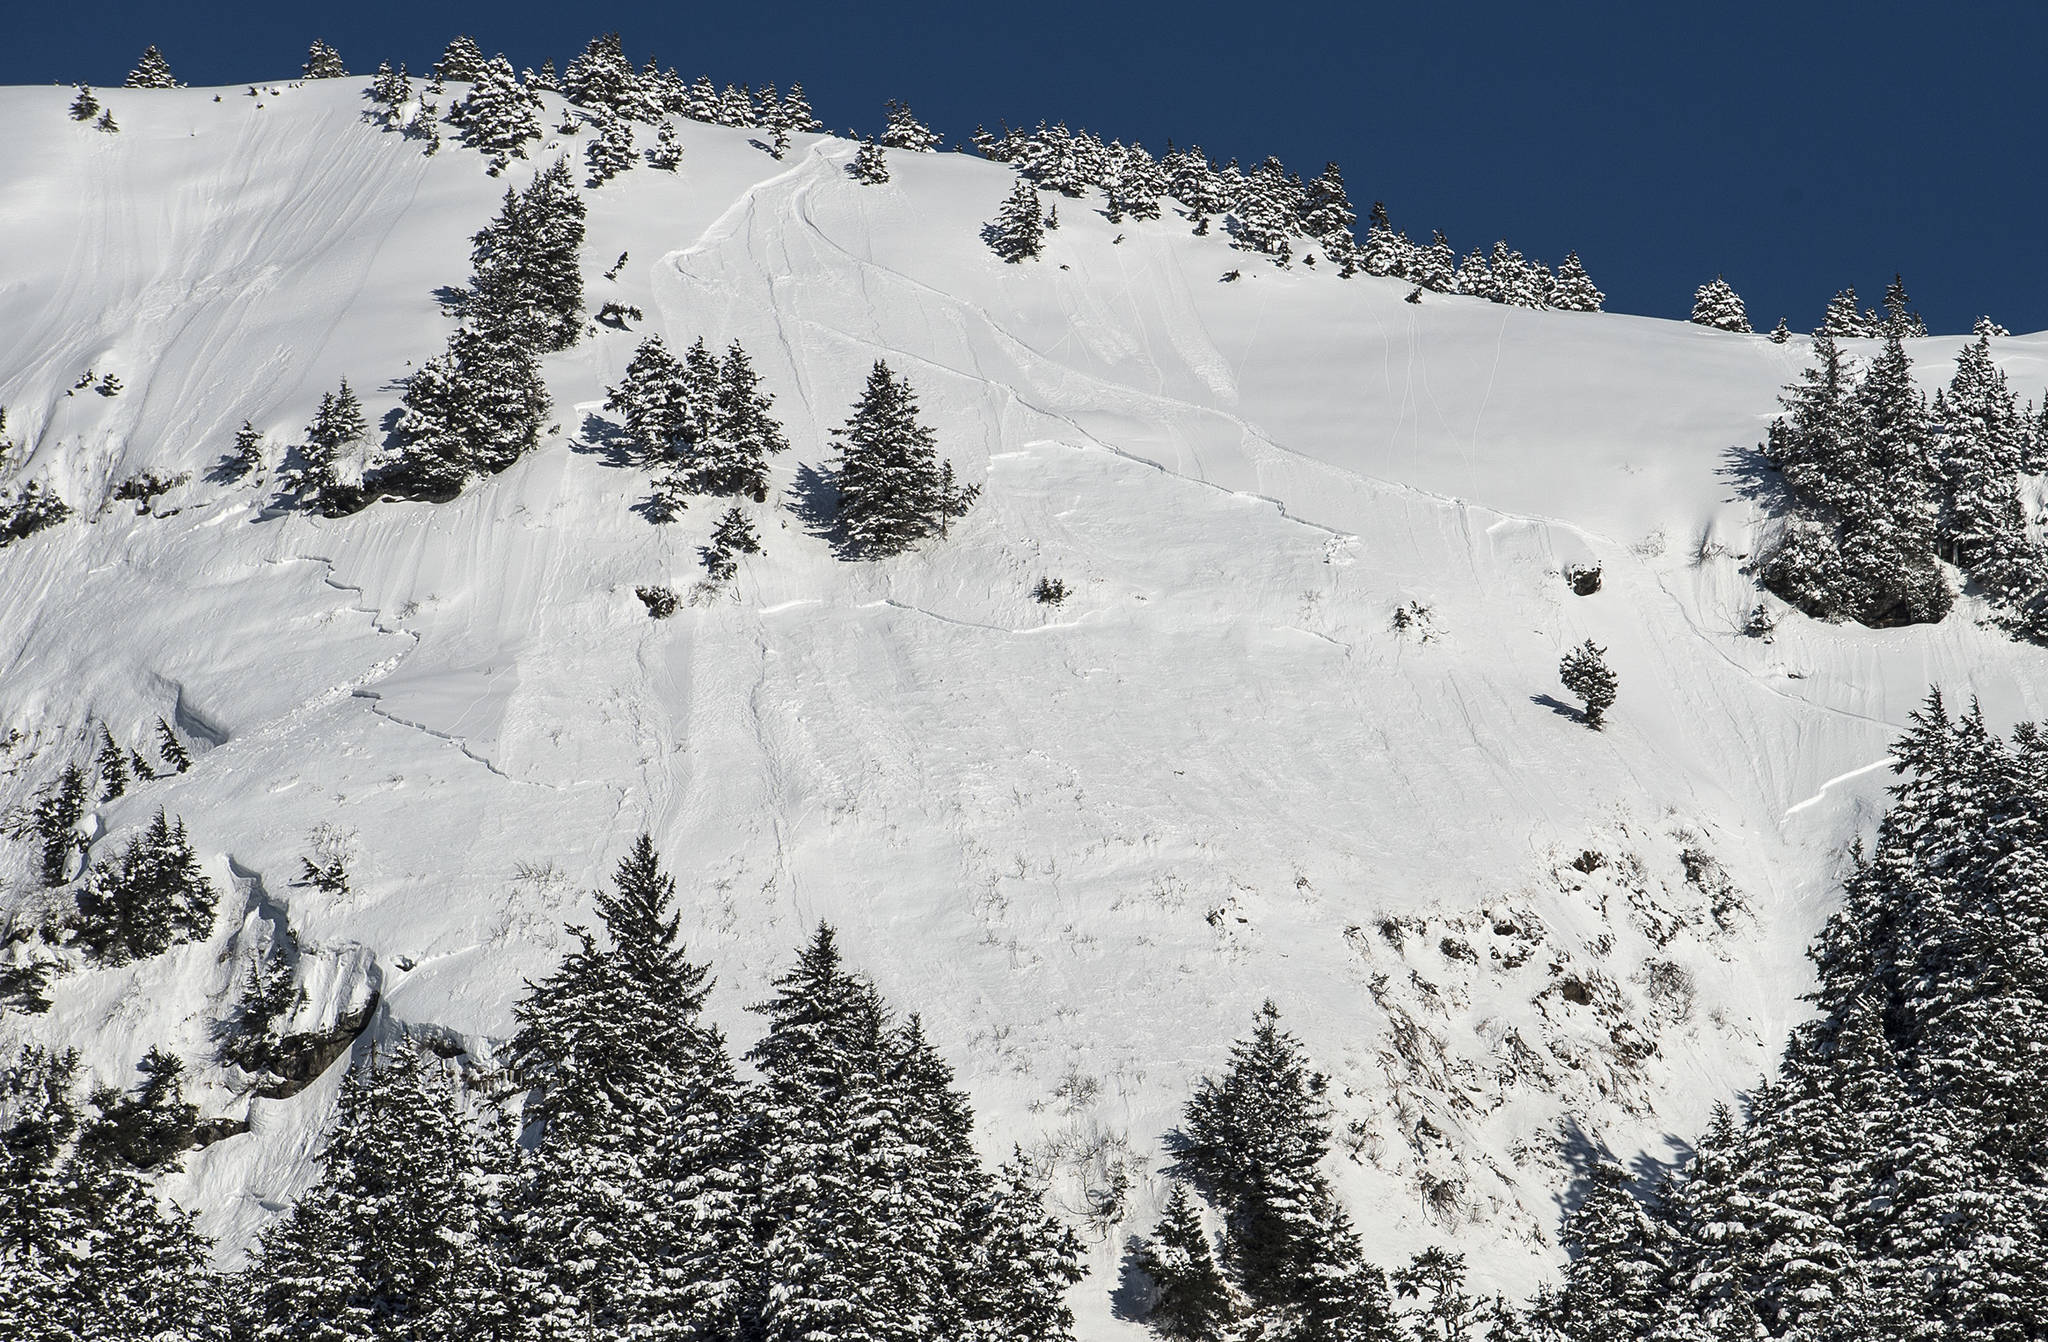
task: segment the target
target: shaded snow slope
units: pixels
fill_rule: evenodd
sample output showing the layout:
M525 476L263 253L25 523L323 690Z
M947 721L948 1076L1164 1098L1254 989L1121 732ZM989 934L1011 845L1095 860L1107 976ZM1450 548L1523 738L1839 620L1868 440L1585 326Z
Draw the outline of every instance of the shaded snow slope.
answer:
M226 897L214 942L59 980L53 1012L0 1030L77 1044L98 1076L126 1081L151 1043L202 1060L239 968L284 910L318 982L309 1022L381 994L376 1032L425 1027L487 1059L525 977L545 971L632 835L648 828L680 878L692 951L717 965L713 1010L743 1045L757 1033L743 1009L820 918L900 1008L917 1010L975 1098L990 1152L1017 1141L1058 1158L1072 1207L1121 1160L1137 1178L1127 1220L1101 1229L1079 1304L1087 1331L1106 1336L1120 1239L1150 1226L1177 1105L1271 995L1338 1085L1339 1178L1380 1257L1454 1241L1514 1291L1541 1280L1590 1142L1660 1160L1770 1061L1807 982L1800 949L1829 908L1844 843L1872 820L1887 745L1931 681L1981 697L1996 721L2041 715L2041 656L1977 625L1971 601L1943 627L1879 632L1786 619L1772 644L1738 634L1757 593L1739 570L1768 506L1742 465L1806 349L1643 318L1522 311L1261 262L1169 220L1116 225L1067 200L1043 261L1007 267L978 238L1011 173L965 156L892 154L890 184L852 183L848 141L803 136L778 163L740 132L684 123L681 173L637 169L588 194L587 296L646 314L546 361L558 428L533 457L447 506L385 504L336 522L276 511L267 490L205 481L246 416L281 450L344 375L379 419L450 328L434 290L465 280L469 240L506 187L452 140L438 155L362 122L359 84L102 94L124 129L109 136L65 118L66 89L0 90L0 394L17 447L0 483L47 479L82 515L0 553L0 729L20 729L0 798L14 804L78 754L99 720L137 744L161 713L193 740L197 764L100 811L114 839L165 807L184 818ZM648 482L601 451L603 392L646 332L748 347L794 443L732 590L651 622L633 588L693 585L714 505L658 528L631 511ZM885 563L842 563L795 508L877 357L909 376L946 454L983 497L945 542ZM308 1178L337 1073L290 1100L248 1100L208 1067L198 1098L253 1128L194 1155L169 1186L233 1252ZM1608 731L1590 733L1555 703L1559 654L1588 636L1609 648L1622 688ZM332 900L291 882L318 826L354 850L352 893ZM137 470L194 475L143 518L108 494ZM1995 343L2022 396L2048 382L2048 338ZM27 846L5 845L0 873L17 916L41 907ZM1922 377L1945 380L1959 340L1915 342ZM119 397L65 393L88 368L123 380ZM1575 597L1560 569L1597 561L1603 590ZM1427 638L1391 623L1409 601L1428 607ZM1056 608L1028 596L1046 574L1073 592Z

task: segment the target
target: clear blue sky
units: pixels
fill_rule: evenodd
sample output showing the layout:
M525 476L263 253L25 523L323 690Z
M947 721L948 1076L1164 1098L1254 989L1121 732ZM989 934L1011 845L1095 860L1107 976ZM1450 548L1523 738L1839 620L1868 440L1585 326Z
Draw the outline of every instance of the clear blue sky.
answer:
M1421 237L1441 226L1461 251L1501 238L1550 262L1577 248L1616 310L1683 317L1695 286L1721 272L1744 296L1759 328L1782 315L1810 330L1832 291L1852 283L1871 305L1896 269L1936 331L1961 331L1985 311L2017 331L2048 329L2048 5L2033 3L1716 3L1240 5L1117 3L681 4L352 4L315 17L291 5L158 3L13 4L0 83L118 82L147 42L157 42L185 82L226 83L294 74L312 37L323 36L360 72L387 58L424 68L457 31L523 65L564 64L599 27L621 30L629 53L723 82L801 82L831 127L879 128L883 100L899 96L948 136L964 139L976 124L1060 119L1161 149L1167 137L1248 161L1272 152L1306 175L1338 159L1360 207L1384 198L1397 225Z

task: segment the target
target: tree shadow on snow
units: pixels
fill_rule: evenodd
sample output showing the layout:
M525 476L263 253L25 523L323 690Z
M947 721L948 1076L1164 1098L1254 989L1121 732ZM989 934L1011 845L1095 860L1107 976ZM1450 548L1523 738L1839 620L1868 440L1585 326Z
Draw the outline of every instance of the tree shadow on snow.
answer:
M625 434L623 426L591 411L586 413L578 434L570 443L571 450L580 454L597 456L605 465L617 468L631 468L645 464Z
M1157 1293L1155 1285L1138 1263L1142 1240L1137 1236L1130 1236L1125 1239L1118 1280L1111 1293L1112 1315L1120 1320L1139 1322L1150 1316Z
M787 494L789 509L810 535L830 542L842 557L852 557L837 526L839 494L836 482L830 474L810 464L800 464L796 470L795 479Z
M1790 497L1781 474L1758 448L1731 447L1723 452L1723 464L1716 469L1716 475L1730 483L1737 498L1761 504L1767 513L1773 516L1782 515L1790 506Z
M1583 712L1557 699L1549 694L1545 693L1530 696L1530 702L1550 708L1554 713L1575 721L1584 721Z

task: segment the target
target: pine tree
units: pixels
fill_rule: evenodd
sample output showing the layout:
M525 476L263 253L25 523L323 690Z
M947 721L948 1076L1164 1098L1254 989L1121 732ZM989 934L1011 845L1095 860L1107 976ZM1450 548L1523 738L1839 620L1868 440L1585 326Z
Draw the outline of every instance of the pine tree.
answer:
M472 85L468 93L451 108L450 119L458 124L461 143L488 155L492 176L503 170L512 158L525 158L525 143L540 139L543 133L536 107L527 90L521 86L508 60L502 54L480 64L471 75Z
M361 404L344 378L337 392L324 394L318 412L306 432L306 440L298 448L296 465L284 474L284 483L300 506L328 517L343 516L360 502L359 493L342 482L339 469L345 452L364 441L368 428Z
M180 774L187 772L192 764L191 756L167 720L159 715L156 726L156 734L159 756L172 772Z
M817 133L824 131L824 126L815 115L806 97L801 82L792 83L782 106L783 122L792 133Z
M386 1054L350 1071L343 1083L336 1125L320 1158L322 1176L285 1217L264 1232L245 1283L250 1300L250 1335L263 1341L315 1337L417 1338L498 1335L509 1320L494 1316L511 1303L501 1235L489 1204L490 1165L446 1066L405 1037Z
M208 1266L209 1246L184 1212L160 1207L138 1173L96 1151L70 1145L80 1126L75 1100L76 1055L26 1049L0 1077L0 1222L0 1336L38 1342L96 1339L178 1338L182 1342L227 1342L231 1320L226 1291Z
M857 181L867 185L883 184L890 180L886 157L881 146L872 139L864 139L848 169L849 174Z
M1859 307L1855 289L1851 287L1837 293L1828 303L1821 327L1815 332L1816 336L1824 334L1835 339L1859 338L1876 334L1869 328Z
M156 46L149 45L127 77L123 87L138 89L168 89L177 87L177 83L166 60Z
M1568 1342L1608 1342L1612 1339L1652 1337L1666 1313L1667 1287L1658 1231L1628 1190L1627 1172L1610 1160L1602 1160L1594 1169L1592 1186L1581 1206L1567 1220L1563 1238L1572 1254L1550 1324Z
M416 498L451 499L474 477L501 472L536 445L551 405L536 359L511 331L466 323L452 335L446 353L426 362L408 379L396 432L401 445L398 461L385 480Z
M594 111L605 109L622 118L651 121L658 117L658 109L632 63L624 54L620 34L613 32L591 38L582 53L565 68L562 75L562 91L569 101Z
M1589 638L1580 646L1567 652L1560 664L1560 678L1570 692L1581 699L1585 705L1583 717L1587 725L1598 731L1603 725L1605 712L1616 700L1618 688L1617 678L1604 662L1604 649L1597 647Z
M658 130L655 144L645 152L649 165L663 171L674 172L679 169L683 154L683 148L672 125L664 122Z
M610 109L600 106L596 119L596 133L586 147L586 162L589 174L588 185L596 187L634 166L637 158L630 126Z
M110 108L102 108L99 116L95 123L95 129L105 133L117 133L119 129ZM105 394L113 394L119 387L119 380L110 373L103 382L102 387L111 389Z
M2048 564L2029 532L2027 514L2019 489L2019 476L2025 467L2030 429L2002 372L1991 360L1989 338L1981 335L1959 353L1953 382L1937 399L1934 413L1944 497L1940 525L1940 548L1943 556L1968 571L1999 604L2018 605L2040 592L2048 575Z
M26 808L8 814L5 829L9 836L35 842L40 848L40 873L45 887L63 886L69 878L72 854L85 848L78 828L86 813L88 792L84 771L74 763L67 766L58 779L40 789Z
M1465 1255L1434 1246L1416 1254L1408 1265L1392 1274L1397 1299L1417 1301L1415 1308L1404 1311L1411 1332L1419 1342L1474 1342L1488 1311L1485 1300L1467 1293Z
M915 152L931 152L940 145L942 137L920 122L907 104L891 99L886 105L886 127L881 137L881 144L886 147Z
M1594 285L1575 251L1568 253L1560 264L1549 295L1549 306L1565 311L1600 311L1606 295Z
M93 93L89 85L79 85L76 97L70 105L69 114L76 121L84 122L92 119L101 112L101 105Z
M458 35L448 43L440 59L431 69L435 79L442 81L475 82L485 67L485 58L475 39L467 35Z
M985 234L993 250L1006 261L1013 264L1040 256L1043 247L1044 227L1037 190L1028 179L1019 177L999 211L996 220L986 228Z
M658 333L643 340L630 360L621 383L608 389L605 409L619 414L624 434L638 459L648 464L681 457L695 440L689 381L684 366L672 356Z
M1696 293L1690 320L1694 323L1736 333L1750 333L1752 329L1742 299L1720 275L1715 280L1699 288Z
M99 1116L86 1124L80 1137L80 1154L102 1157L141 1171L175 1171L181 1168L180 1157L192 1144L199 1113L197 1106L183 1098L183 1061L153 1046L137 1066L146 1080L133 1096L111 1086L100 1087L91 1097Z
M129 843L118 858L95 863L77 895L77 914L73 930L78 940L96 958L116 964L157 955L182 942L205 939L212 934L218 892L201 871L182 822L171 822L160 809L155 820Z
M132 780L125 754L112 738L109 728L103 723L100 730L101 743L96 762L99 779L99 797L102 802L109 802L124 796Z
M312 43L302 74L305 79L345 78L349 74L339 54L322 40L317 39Z
M1434 231L1431 246L1420 253L1417 264L1417 272L1411 276L1421 288L1434 292L1445 293L1461 292L1459 285L1459 268L1455 252L1442 232Z
M1157 1331L1175 1342L1221 1342L1227 1335L1233 1312L1229 1289L1215 1261L1199 1212L1184 1183L1176 1183L1150 1239L1139 1248L1138 1264L1150 1280L1156 1294L1146 1321Z
M754 125L757 119L754 103L747 90L737 85L728 83L721 92L715 116L717 123L728 127L739 128Z
M940 468L933 432L920 421L914 392L882 362L877 362L846 426L833 432L840 441L838 517L847 548L859 556L882 557L897 554L924 537L944 532L948 518L962 514L978 494L978 487L956 488L951 483L950 467Z
M737 573L737 564L734 555L741 553L751 554L760 552L758 537L751 523L736 505L725 512L714 527L710 543L704 548L703 556L709 578L715 582L727 581Z
M472 278L464 319L491 343L510 343L536 355L568 349L581 337L583 322L583 287L580 260L586 205L571 178L567 160L559 159L519 192L508 189L498 218L472 238Z
M414 93L410 77L402 62L398 70L393 71L388 62L380 62L369 95L371 101L382 110L381 118L387 129L401 130L405 127L404 111L413 100Z
M1911 301L1904 287L1902 275L1896 274L1887 288L1884 301L1885 316L1882 327L1882 333L1896 333L1902 338L1926 337L1927 329L1920 315L1910 308Z
M1234 241L1242 248L1276 256L1286 244L1296 213L1291 198L1294 194L1283 165L1277 158L1268 157L1243 181L1231 204Z
M780 425L769 412L774 398L759 389L759 380L744 349L735 340L718 367L718 384L708 432L695 440L686 475L693 492L747 495L764 502L767 488L766 458L789 447Z
M523 1169L512 1206L522 1246L519 1268L541 1338L642 1337L658 1320L670 1336L711 1339L734 1336L750 1294L754 1262L752 1194L746 1177L748 1097L733 1073L721 1035L698 1020L709 987L706 969L690 962L679 940L673 886L645 834L617 869L612 889L596 896L608 947L582 928L570 929L579 944L550 977L532 985L514 1013L521 1029L513 1047L520 1075L540 1092L527 1114L539 1140Z
M986 1224L981 1225L968 1279L960 1284L969 1298L965 1310L974 1337L993 1342L1071 1342L1074 1315L1064 1296L1083 1276L1078 1237L1043 1209L1043 1180L1019 1150L998 1174Z
M1775 344L1784 344L1789 341L1791 334L1787 319L1781 316L1778 322L1768 334L1768 339Z

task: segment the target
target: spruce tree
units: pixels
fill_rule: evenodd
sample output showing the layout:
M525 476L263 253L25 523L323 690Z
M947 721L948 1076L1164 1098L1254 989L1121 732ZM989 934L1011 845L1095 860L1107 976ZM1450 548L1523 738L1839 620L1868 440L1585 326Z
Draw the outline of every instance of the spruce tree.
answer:
M1581 1205L1565 1222L1564 1241L1572 1254L1550 1323L1566 1342L1608 1342L1623 1338L1651 1338L1666 1315L1669 1296L1665 1262L1658 1251L1661 1235L1629 1191L1626 1171L1610 1160L1602 1160L1593 1171L1592 1186Z
M208 1264L209 1246L183 1211L162 1208L138 1173L102 1150L71 1142L81 1125L75 1100L76 1054L23 1050L0 1076L0 1272L0 1336L35 1342L176 1338L183 1342L228 1342L232 1317L227 1292Z
M1904 287L1902 275L1896 274L1887 288L1884 300L1885 315L1882 328L1884 333L1895 333L1903 338L1926 337L1927 329L1919 313L1910 308L1911 301Z
M892 99L886 105L886 127L881 137L881 144L886 147L914 152L930 152L936 150L943 138L918 120L908 105Z
M920 421L914 392L882 362L877 362L846 426L833 432L840 441L838 515L847 548L856 555L879 558L897 554L924 537L943 532L949 518L963 514L979 491L975 487L957 488L951 482L950 467L939 466L933 432Z
M177 83L166 60L156 46L149 45L125 80L124 87L139 89L168 89L177 87Z
M653 120L655 112L649 90L643 88L639 73L624 53L619 33L611 32L591 38L585 48L562 72L562 93L570 101L593 111L605 109L623 118Z
M1828 303L1821 326L1815 332L1815 336L1826 335L1835 339L1858 338L1877 334L1869 328L1859 307L1855 289L1851 287L1837 293Z
M347 78L348 72L340 54L322 40L316 39L311 45L302 74L307 79Z
M867 185L883 184L890 180L886 157L880 144L872 139L864 139L848 168L848 173L857 181Z
M320 1157L321 1180L263 1235L244 1283L250 1302L249 1334L262 1342L314 1337L421 1338L508 1335L511 1279L504 1260L504 1239L490 1206L490 1161L462 1107L457 1087L445 1064L405 1037L394 1048L349 1071L342 1086L337 1122Z
M583 290L580 260L586 207L565 160L559 158L521 191L507 190L499 216L472 238L472 279L463 317L490 341L513 343L536 355L564 350L574 345L583 330Z
M284 474L284 484L299 506L327 517L343 516L360 503L360 493L342 482L340 470L345 453L364 442L368 429L362 406L344 378L337 392L324 394L315 418L307 428L305 441L298 447L296 463Z
M101 745L95 761L99 777L99 800L109 802L124 796L132 780L125 753L114 741L109 728L103 723L100 729Z
M499 473L536 446L551 404L534 355L511 331L466 323L451 336L447 350L408 377L396 431L401 445L398 462L385 480L417 498L442 499L453 497L474 477Z
M473 82L480 76L485 64L483 53L474 38L467 35L458 35L448 43L440 59L432 68L432 73L437 80L445 81Z
M102 111L101 106L89 85L79 85L76 96L69 108L69 115L76 121L82 122L91 120Z
M791 85L782 105L783 122L792 133L816 133L824 131L824 127L813 112L800 82L796 82Z
M485 154L490 161L489 170L493 176L504 169L512 158L524 158L526 142L540 139L543 133L536 106L505 57L500 54L481 64L473 73L471 90L451 108L450 119L459 125L461 143Z
M717 1031L698 1021L709 986L706 969L689 961L679 939L674 887L644 834L617 869L612 889L596 896L608 946L580 927L570 929L579 944L550 977L532 985L514 1013L521 1029L513 1047L520 1075L538 1091L527 1118L538 1137L513 1200L524 1289L537 1303L539 1337L641 1336L658 1323L673 1336L708 1339L734 1336L750 1298L754 1256L752 1194L746 1177L748 1100Z
M1043 220L1037 190L1027 178L1019 177L999 211L995 221L984 231L993 250L1007 262L1014 263L1038 257L1042 253L1044 234Z
M1073 1231L1045 1212L1042 1177L1018 1150L997 1175L986 1223L978 1228L978 1241L961 1287L969 1297L965 1311L973 1336L995 1342L1071 1342L1074 1318L1065 1296L1082 1278L1080 1243Z
M2029 428L2003 373L1992 361L1988 337L1980 336L1960 352L1953 381L1937 399L1934 414L1943 490L1939 546L1943 556L1971 574L1997 604L2015 608L2040 593L2048 576L2048 566L2030 532L2018 478L2027 465Z
M1568 253L1559 266L1549 299L1550 306L1565 311L1600 311L1606 295L1594 285L1575 251Z
M1151 1237L1139 1247L1138 1263L1149 1279L1156 1294L1146 1321L1157 1331L1175 1342L1223 1342L1234 1314L1228 1286L1218 1268L1196 1204L1184 1183L1176 1183Z
M1589 638L1580 646L1567 652L1560 664L1560 678L1567 689L1584 702L1583 719L1589 727L1598 731L1603 725L1605 711L1617 700L1618 680L1604 662L1605 649L1599 648Z
M201 871L182 822L171 822L161 809L153 821L126 846L118 858L95 863L76 896L77 912L73 930L77 939L95 958L116 964L157 955L177 944L211 936L219 893Z
M88 792L84 771L75 763L68 765L56 780L40 788L26 808L8 814L5 831L12 837L36 842L40 851L40 873L45 887L63 886L70 877L71 856L84 848L79 826L86 813Z
M649 165L663 171L674 172L679 169L683 154L683 148L672 125L665 122L659 127L655 143L645 152Z
M165 717L159 716L156 726L156 735L159 757L173 773L183 774L190 769L192 762L190 754Z
M585 154L589 186L596 187L634 166L637 158L630 126L608 107L599 106L596 117L596 133L587 145Z
M100 1087L90 1098L99 1115L84 1126L80 1140L80 1153L121 1162L138 1171L179 1170L181 1154L192 1144L199 1109L183 1097L183 1061L159 1048L151 1047L137 1066L146 1080L132 1096L113 1086Z
M1690 319L1694 323L1736 333L1750 333L1752 329L1742 299L1721 276L1697 289Z
M623 432L635 455L644 463L654 463L682 455L694 439L688 379L683 365L669 352L659 333L646 337L636 349L619 384L607 389L606 409L619 414Z

